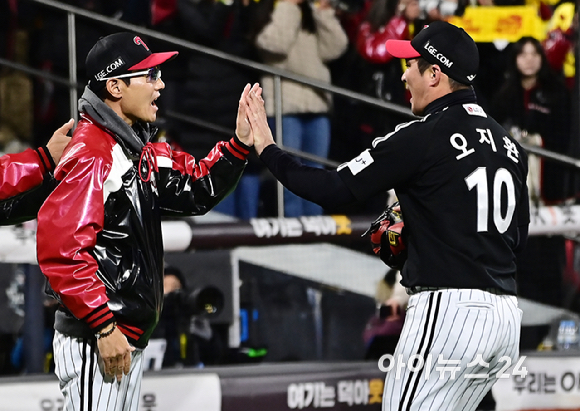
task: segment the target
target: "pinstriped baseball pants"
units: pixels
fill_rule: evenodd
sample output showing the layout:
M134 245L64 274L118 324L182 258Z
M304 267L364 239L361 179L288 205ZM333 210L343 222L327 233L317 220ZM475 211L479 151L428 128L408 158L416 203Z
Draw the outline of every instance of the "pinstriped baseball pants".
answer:
M143 350L136 350L132 353L130 374L123 376L120 384L113 378L104 375L102 362L96 348L96 340L70 337L55 331L53 343L55 366L55 373L59 379L61 391L64 397L64 411L138 411L141 382L143 373Z
M493 294L480 290L441 289L443 290L421 292L410 297L405 322L398 345L393 356L393 366L387 373L383 398L383 411L455 410L467 411L474 410L495 382L499 371L503 374L506 363L514 364L518 361L521 320L522 313L517 304L517 297Z

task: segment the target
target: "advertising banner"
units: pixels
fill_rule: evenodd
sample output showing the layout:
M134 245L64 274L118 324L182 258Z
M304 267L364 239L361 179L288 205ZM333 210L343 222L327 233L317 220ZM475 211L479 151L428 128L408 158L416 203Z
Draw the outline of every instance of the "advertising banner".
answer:
M222 411L289 410L314 409L351 410L381 410L382 398L384 383L384 373L379 370L375 363L367 365L368 369L335 370L305 371L301 373L278 373L270 375L259 375L232 379L225 375L221 375L222 389Z
M514 42L524 36L531 36L543 41L546 35L545 23L539 18L537 8L531 5L529 6L510 6L488 7L467 7L463 16L452 16L448 22L463 28L473 38L475 42L487 43L502 40L510 42Z
M165 376L146 373L142 383L139 411L189 411L193 410L220 411L221 407L221 396L219 378L217 374L205 373L201 374L189 374ZM57 378L47 378L40 381L23 380L12 382L1 382L0 387L1 409L13 411L63 411L63 399Z
M158 376L145 374L141 389L141 398L139 411L189 411L193 410L216 411L221 411L221 393L219 376L216 374L208 373L198 374L193 373L173 376Z
M496 411L550 410L580 410L580 352L577 352L577 356L565 355L557 352L550 355L528 355L522 365L528 370L525 377L508 373L509 378L499 379L492 389L493 395L496 401Z

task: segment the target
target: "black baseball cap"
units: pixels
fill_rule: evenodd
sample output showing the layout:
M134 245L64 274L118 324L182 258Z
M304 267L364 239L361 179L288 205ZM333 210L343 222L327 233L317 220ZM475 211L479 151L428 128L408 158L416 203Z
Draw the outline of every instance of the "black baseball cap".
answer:
M127 32L120 32L99 39L89 52L86 58L85 65L87 74L89 78L89 87L95 92L100 90L105 87L106 79L128 73L131 71L148 69L156 66L172 58L178 54L177 51L157 53L153 53L145 43L138 35Z
M431 64L438 64L442 71L454 80L464 84L471 85L476 76L479 64L479 56L478 49L474 41L463 29L444 21L435 21L422 29L411 41L401 40L387 40L386 45L387 51L396 58L409 59L421 57Z

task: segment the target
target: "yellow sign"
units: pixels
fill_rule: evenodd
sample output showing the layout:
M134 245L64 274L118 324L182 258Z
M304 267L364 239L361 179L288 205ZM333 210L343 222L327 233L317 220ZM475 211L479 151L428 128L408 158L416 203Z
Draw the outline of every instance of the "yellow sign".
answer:
M351 220L347 217L343 215L332 215L331 217L333 218L336 224L336 235L340 235L344 234L349 235L352 233L351 222Z
M369 382L369 404L382 403L382 397L384 386L384 379L371 379Z
M538 15L537 8L533 6L511 6L483 7L479 7L467 7L462 17L454 16L450 17L449 22L464 29L476 42L487 43L499 40L514 42L524 36L532 36L542 41L546 36L546 24L542 21Z

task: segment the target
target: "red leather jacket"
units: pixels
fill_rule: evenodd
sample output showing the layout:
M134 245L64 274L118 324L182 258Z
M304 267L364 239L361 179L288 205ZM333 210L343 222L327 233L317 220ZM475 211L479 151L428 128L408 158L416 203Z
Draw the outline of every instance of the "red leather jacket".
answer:
M161 216L198 215L206 213L233 189L245 167L248 148L235 138L228 142L219 142L204 160L197 162L190 154L172 151L166 143L147 143L140 154L133 152L123 144L123 137L110 132L84 113L54 175L60 182L41 208L38 215L37 247L39 264L61 306L55 319L55 329L71 336L92 338L95 331L115 321L130 343L139 348L144 348L158 320L163 298L163 248L161 230Z
M44 200L54 186L54 180L50 172L56 167L47 147L42 147L35 150L28 149L21 153L3 155L0 159L0 225L9 225L36 218L37 213Z
M0 200L4 200L26 191L41 184L46 173L53 170L55 166L51 156L45 146L36 150L28 149L21 153L13 154L6 154L0 158Z

